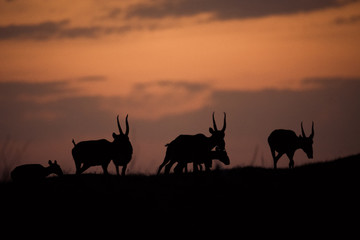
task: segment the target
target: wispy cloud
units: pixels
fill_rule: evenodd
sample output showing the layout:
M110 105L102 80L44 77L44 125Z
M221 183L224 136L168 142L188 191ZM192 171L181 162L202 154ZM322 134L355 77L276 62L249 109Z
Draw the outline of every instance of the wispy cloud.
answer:
M0 40L29 40L67 39L86 38L94 39L111 34L125 34L132 31L160 29L164 27L164 23L157 21L167 17L175 18L192 17L202 14L210 15L210 19L224 20L239 19L256 18L273 15L280 15L314 11L323 9L343 6L360 0L320 0L316 1L310 0L293 1L281 0L256 0L252 1L238 0L181 0L177 1L169 0L156 0L154 1L136 3L124 6L120 4L115 4L102 13L101 17L94 15L89 18L93 20L87 24L80 25L76 25L75 16L63 16L63 19L58 21L46 20L36 23L18 23L14 24L0 25ZM348 18L339 18L335 20L335 24L344 24L353 23L359 21L359 16L355 15ZM147 21L150 19L154 21Z
M0 111L3 115L10 116L14 115L26 116L26 119L35 118L41 122L55 119L55 117L73 115L80 109L87 109L95 115L99 112L112 112L125 111L134 117L144 119L156 119L164 116L192 111L199 109L208 104L212 91L210 85L205 83L192 83L188 81L184 81L162 80L149 83L139 83L134 85L132 90L128 95L122 96L98 97L100 96L86 96L77 89L72 84L73 80L80 82L106 81L106 77L102 75L91 75L77 78L59 81L43 82L27 82L23 81L9 82L0 82L0 99L3 104L0 104Z
M209 84L203 83L192 83L188 81L161 80L147 83L138 83L134 85L132 90L127 96L121 97L115 97L103 99L103 107L112 111L120 108L125 109L135 117L143 119L157 119L166 116L175 114L181 114L187 112L194 111L208 105L210 101L211 94L213 90Z
M212 14L213 18L222 20L251 18L262 17L271 15L290 14L301 12L305 12L334 7L342 6L357 0L347 0L343 1L333 0L320 0L316 1L310 0L293 1L283 0L255 0L251 1L239 0L225 0L221 1L215 0L182 0L178 1L168 0L158 0L149 2L135 4L128 9L126 14L128 18L136 17L139 18L153 18L176 17L186 17L206 13Z
M50 21L43 22L36 24L21 24L17 25L13 24L5 26L0 26L0 40L9 39L33 39L42 40L50 38L56 36L64 30L64 27L68 25L70 21L68 20L56 21L58 22Z
M338 25L353 24L360 22L360 15L351 15L353 16L345 17L340 17L335 19L334 22L334 23Z
M6 82L0 82L0 99L6 100L7 99L17 99L20 97L41 97L46 96L63 93L70 91L73 91L69 87L67 82L65 81L40 82L35 82L13 81Z
M114 34L123 34L127 32L139 28L130 25L114 26L113 27L96 25L94 26L71 26L70 20L67 19L59 21L47 21L35 24L13 24L4 26L0 26L0 40L7 40L11 39L24 40L30 39L35 40L40 40L57 39L68 38L72 39L77 38L96 38L103 35Z
M118 7L115 7L113 8L109 11L108 12L104 17L103 15L103 19L116 19L121 16L121 15L123 12L123 10L122 9Z
M77 79L78 81L83 82L100 82L105 81L107 80L106 76L100 75L92 75L88 76L84 76Z
M198 92L207 89L209 89L210 85L206 83L196 83L187 81L179 80L161 80L157 81L144 83L138 83L134 85L134 90L137 91L143 91L153 87L170 88L180 89L184 89L187 91L194 92Z

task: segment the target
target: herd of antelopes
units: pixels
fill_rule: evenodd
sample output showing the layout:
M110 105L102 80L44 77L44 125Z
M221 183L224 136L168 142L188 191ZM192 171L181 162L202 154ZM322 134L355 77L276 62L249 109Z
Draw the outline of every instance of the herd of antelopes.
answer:
M193 172L199 171L198 167L202 170L203 163L206 171L210 171L213 159L217 159L226 165L231 164L225 148L226 113L224 113L224 120L223 127L219 130L216 124L214 113L212 114L213 128L209 127L210 136L208 137L203 134L189 135L180 135L166 145L167 149L163 163L158 168L157 175L165 166L165 174L169 174L173 165L177 163L174 169L174 173L181 173L187 170L187 163L193 163ZM133 149L129 137L129 131L128 114L125 119L126 125L126 129L124 134L120 125L119 116L117 116L117 125L119 130L119 134L113 133L113 142L104 139L84 141L76 143L74 139L72 141L74 145L72 153L76 169L76 174L81 174L89 168L93 166L101 166L103 170L104 174L108 174L107 168L112 159L116 169L117 175L119 175L119 166L122 166L121 176L125 174L128 163L132 160ZM290 161L289 168L294 168L294 154L297 149L301 149L306 153L308 158L313 158L313 151L314 123L312 123L312 132L309 137L306 137L301 121L301 127L302 135L297 136L293 130L278 129L274 130L268 137L268 141L276 170L277 162L283 154L287 155ZM12 180L41 179L52 173L59 175L63 174L61 169L57 162L53 162L49 161L49 167L44 167L39 164L27 164L16 167L11 173Z

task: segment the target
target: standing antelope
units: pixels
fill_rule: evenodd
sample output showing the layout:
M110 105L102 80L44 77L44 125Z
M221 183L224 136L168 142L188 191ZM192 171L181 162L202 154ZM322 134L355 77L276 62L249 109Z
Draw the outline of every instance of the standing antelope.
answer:
M230 164L230 160L226 151L225 150L221 150L217 149L214 151L210 151L210 153L208 157L210 157L210 161L207 159L200 160L197 162L200 168L200 171L202 171L202 165L200 164L204 164L205 166L205 170L208 171L209 171L212 166L212 160L218 159L216 160L218 160L226 165L228 165ZM181 173L183 169L184 168L185 168L185 172L187 172L187 164L184 165L179 163L178 164L174 169L174 172L179 173Z
M214 129L210 127L209 130L212 136L208 137L203 134L189 135L180 135L171 142L165 145L167 148L165 157L163 163L159 167L157 175L165 165L165 172L167 175L170 171L173 164L177 162L182 166L192 162L194 167L194 171L197 171L197 167L198 163L205 159L207 161L211 161L210 155L210 151L216 146L219 150L225 150L225 141L224 141L226 125L226 115L224 112L224 122L223 127L220 131L217 128L214 116L214 112L212 115L213 125Z
M302 149L306 153L308 158L311 159L313 158L313 146L312 148L313 143L314 131L314 122L312 122L312 132L310 136L306 137L303 127L302 121L301 126L302 135L296 136L295 132L291 130L278 129L273 131L268 137L268 141L273 159L274 163L274 169L278 168L277 167L277 162L281 156L285 153L288 157L290 161L289 164L289 168L294 168L294 162L293 158L294 154L297 149ZM279 153L275 157L275 151Z
M132 157L133 149L130 141L128 136L129 132L128 115L126 117L126 130L124 134L122 130L119 121L119 116L117 116L117 123L120 134L118 135L114 133L112 135L114 139L113 142L109 142L109 141L105 139L85 141L75 144L75 140L72 140L74 147L72 150L72 154L75 162L76 169L76 173L80 174L92 166L96 166L101 165L103 169L104 174L108 174L107 167L112 159L116 169L117 175L119 175L119 166L122 166L122 171L121 175L125 176L127 165L130 161Z
M38 181L44 179L49 175L53 173L59 176L63 176L63 173L59 165L58 165L56 159L53 164L51 160L48 161L49 166L45 167L40 164L26 164L18 166L11 172L11 177L13 181Z

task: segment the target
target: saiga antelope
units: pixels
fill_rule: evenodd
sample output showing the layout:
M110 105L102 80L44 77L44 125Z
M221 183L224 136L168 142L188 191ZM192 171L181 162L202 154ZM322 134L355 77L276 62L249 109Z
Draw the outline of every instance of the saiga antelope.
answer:
M204 134L188 135L180 135L171 142L165 145L167 148L165 157L163 163L159 166L158 175L165 165L165 172L167 175L170 171L173 164L177 162L184 166L188 163L193 163L194 169L197 172L197 166L204 158L211 162L210 156L210 152L215 146L220 150L225 150L225 141L224 141L226 125L226 115L224 112L224 122L223 127L220 131L217 128L214 116L214 112L212 115L213 125L214 128L208 128L211 136L207 138Z
M112 159L116 169L117 175L119 175L119 166L122 166L122 171L121 175L125 175L127 165L130 161L133 153L133 149L130 141L128 136L129 132L128 115L126 117L126 130L124 134L122 130L119 121L119 116L117 116L117 123L120 134L112 133L113 139L114 139L112 143L105 139L85 141L77 143L77 145L73 139L74 148L72 149L72 153L76 168L76 173L80 174L92 166L102 166L104 174L108 173L107 169L110 162Z
M48 162L49 166L45 167L40 164L26 164L18 166L11 172L11 177L13 181L38 181L44 179L49 175L53 173L59 176L63 176L63 173L59 165L58 165L56 160L55 159L54 164L50 159Z
M294 131L290 130L279 129L275 130L270 134L268 138L268 142L270 147L274 163L274 169L278 168L277 167L277 163L280 158L283 154L287 155L290 161L289 164L289 168L294 168L294 162L293 158L294 154L297 149L302 149L306 154L309 159L313 159L313 148L314 126L314 122L312 122L312 132L309 137L306 137L303 127L302 121L301 126L302 135L297 136ZM276 157L275 152L279 152Z
M225 150L221 150L217 149L216 150L210 151L210 153L208 157L210 157L210 161L207 159L200 160L199 159L198 164L200 168L200 171L202 171L202 165L200 164L204 164L205 166L205 171L210 171L210 170L212 166L212 160L218 160L223 163L223 164L228 165L230 164L230 160L226 151ZM181 173L184 167L185 171L186 173L187 171L187 164L184 165L179 163L178 164L174 169L175 174L176 173Z

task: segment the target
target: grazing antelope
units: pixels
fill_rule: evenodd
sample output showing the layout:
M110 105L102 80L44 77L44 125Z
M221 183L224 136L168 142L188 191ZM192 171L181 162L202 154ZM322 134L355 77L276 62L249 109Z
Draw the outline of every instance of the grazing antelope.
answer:
M294 162L293 158L294 154L297 149L302 149L306 153L308 158L311 159L313 158L313 149L312 144L313 146L314 128L314 122L312 122L312 132L309 137L306 137L303 127L302 121L301 126L302 135L297 136L294 131L290 130L279 129L275 130L270 134L268 138L268 142L270 147L274 163L274 169L278 168L277 167L277 162L283 154L287 155L290 161L289 164L289 168L294 168ZM279 152L277 156L275 156L275 152Z
M192 162L194 167L194 171L197 171L197 164L205 159L205 161L211 161L210 154L211 150L216 147L220 150L225 150L225 141L224 141L226 125L226 115L224 112L224 122L223 127L220 131L217 128L214 116L214 112L212 115L213 125L214 129L210 127L209 130L211 136L207 138L204 134L188 135L180 135L171 142L165 145L167 148L165 157L163 163L159 167L157 175L165 165L165 172L167 175L170 171L173 164L177 162L181 165L178 167L180 167Z
M205 170L208 171L209 171L212 166L212 160L218 160L226 165L228 165L230 164L230 160L225 150L221 150L217 149L214 151L210 151L209 158L210 156L210 161L209 161L206 159L205 159L198 161L198 164L200 168L200 171L202 171L202 165L200 164L204 164L205 166ZM179 163L178 164L174 169L174 172L178 173L182 172L182 169L185 168L185 172L187 172L187 164L184 165Z
M129 132L128 115L126 117L126 130L124 134L122 130L119 121L119 116L117 116L117 123L120 134L113 133L112 135L114 139L113 142L109 142L109 141L105 139L85 141L80 142L76 144L74 140L72 140L74 147L72 150L73 160L74 158L76 169L76 173L80 174L92 166L102 166L104 174L108 174L107 167L112 159L116 169L117 175L119 175L119 166L122 166L122 171L121 175L125 176L127 165L130 161L133 153L133 149L130 141L128 136Z
M46 167L45 167L40 164L28 164L17 166L11 173L11 177L13 181L38 181L44 179L49 175L53 173L59 176L63 176L63 173L59 165L58 165L56 159L53 164L50 159L48 162L50 166Z

